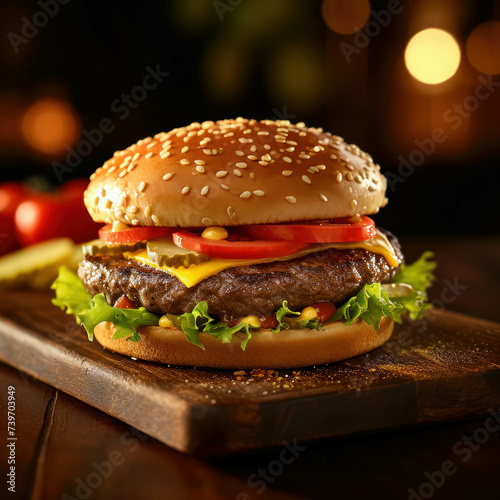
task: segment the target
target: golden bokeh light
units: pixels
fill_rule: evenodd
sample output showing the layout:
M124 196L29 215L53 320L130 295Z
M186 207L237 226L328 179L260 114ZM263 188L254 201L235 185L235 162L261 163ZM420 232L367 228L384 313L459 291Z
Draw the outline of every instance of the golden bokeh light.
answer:
M323 0L322 9L322 14L324 21L330 30L346 35L355 33L364 27L370 16L370 4L369 0Z
M57 154L63 152L67 146L73 146L78 139L80 131L79 128L80 124L75 112L68 103L62 100L54 98L44 98L37 101L28 108L23 118L22 127L23 133L26 140L34 149L44 154Z
M460 47L454 37L449 33L443 30L434 28L430 28L419 32L411 38L407 45L405 52L405 63L408 70L413 77L419 81L427 84L434 85L442 83L451 78L456 72L459 66L461 57Z
M488 21L476 27L469 36L466 45L467 56L471 64L478 70L487 74L496 74L500 73L500 22L496 21Z

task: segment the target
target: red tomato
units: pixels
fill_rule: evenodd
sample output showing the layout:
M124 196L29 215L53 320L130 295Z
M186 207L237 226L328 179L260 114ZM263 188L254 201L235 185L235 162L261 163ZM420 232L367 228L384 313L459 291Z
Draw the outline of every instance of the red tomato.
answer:
M134 309L138 307L129 299L124 294L116 303L114 307L122 309Z
M172 234L177 228L159 227L147 227L143 226L131 227L123 231L113 232L111 223L99 229L99 238L105 242L110 244L131 243L139 241L144 241L163 236Z
M23 247L58 237L67 237L78 243L95 238L99 225L92 220L83 202L83 198L77 197L67 198L58 194L40 194L35 197L20 204L15 213L15 220L17 236Z
M15 234L15 228L14 223L12 218L6 215L0 214L0 256L16 250L18 246L17 240Z
M326 322L329 319L336 313L337 309L333 303L329 302L321 302L319 303L314 303L309 307L315 308L318 315L319 322L322 323Z
M363 241L372 238L376 235L375 225L372 219L362 215L361 222L352 223L347 219L337 219L333 221L324 221L289 224L264 224L241 226L239 230L250 236L257 239L270 240L281 240L301 242L320 243L357 241Z
M307 243L300 243L285 241L272 241L250 240L244 237L240 238L234 233L230 236L232 241L224 240L213 240L205 238L189 230L182 230L172 234L173 240L176 245L182 248L199 252L215 258L230 259L261 259L279 257L294 254L305 249L310 245Z
M8 181L0 184L0 213L13 219L16 210L20 203L28 197L29 193L23 184L23 183L15 181Z
M260 327L264 329L269 329L276 328L278 325L278 321L276 317L276 314L272 313L272 314L259 315L258 318L260 322Z

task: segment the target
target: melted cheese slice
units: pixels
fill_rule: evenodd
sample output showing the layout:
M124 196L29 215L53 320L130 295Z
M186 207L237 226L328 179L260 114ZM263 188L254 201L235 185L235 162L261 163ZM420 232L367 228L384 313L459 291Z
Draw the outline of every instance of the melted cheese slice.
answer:
M135 252L126 252L123 254L125 258L137 261L167 272L175 276L188 288L193 286L203 280L228 268L277 261L291 260L308 254L330 248L343 249L361 248L384 256L388 263L393 267L397 267L399 262L392 246L385 235L377 231L377 235L373 238L360 242L331 243L321 244L311 244L311 246L302 252L280 258L268 259L213 259L196 265L192 265L188 268L181 267L177 268L168 266L160 266L150 260L146 249L139 250Z

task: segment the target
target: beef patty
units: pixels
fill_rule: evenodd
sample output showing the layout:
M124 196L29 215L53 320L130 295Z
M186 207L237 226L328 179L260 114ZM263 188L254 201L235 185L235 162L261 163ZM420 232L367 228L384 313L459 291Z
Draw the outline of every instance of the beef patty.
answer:
M396 273L398 268L391 267L383 256L363 249L350 249L346 250L328 249L295 259L229 268L188 288L177 278L167 272L118 256L98 256L88 257L80 264L79 275L92 295L104 293L108 303L114 305L124 295L138 307L142 306L156 314L189 312L201 301L207 301L209 313L226 321L249 315L269 314L280 308L283 301L287 299L290 309L297 310L316 302L327 301L339 304L358 292L365 284L389 281ZM398 240L389 233L385 233L389 238L399 259L403 259Z

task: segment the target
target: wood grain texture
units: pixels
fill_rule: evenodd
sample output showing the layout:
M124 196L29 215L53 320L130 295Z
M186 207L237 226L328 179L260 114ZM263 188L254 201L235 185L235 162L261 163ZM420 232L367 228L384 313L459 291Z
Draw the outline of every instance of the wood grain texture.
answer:
M456 314L433 311L420 323L398 327L390 343L370 353L335 365L255 376L236 377L232 371L179 368L132 360L104 350L97 344L88 342L85 334L70 317L51 306L49 293L24 291L1 294L0 299L0 359L123 421L179 450L201 455L214 455L245 451L279 444L284 440L310 440L397 427L480 416L500 405L500 325Z

